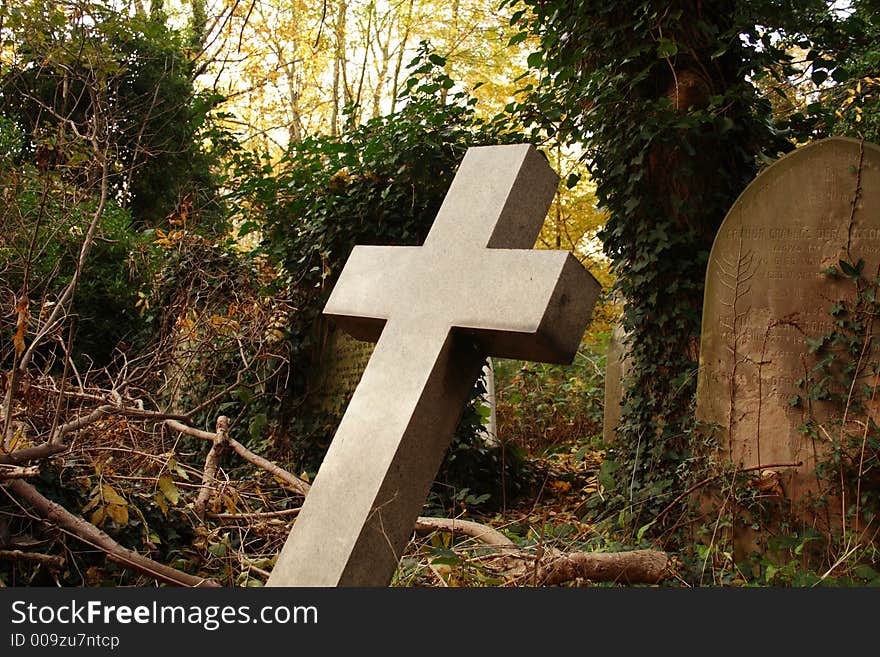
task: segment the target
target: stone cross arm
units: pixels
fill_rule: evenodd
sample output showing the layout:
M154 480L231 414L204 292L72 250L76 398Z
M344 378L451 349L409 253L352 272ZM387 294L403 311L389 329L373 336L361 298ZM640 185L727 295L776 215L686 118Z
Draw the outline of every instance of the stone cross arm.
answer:
M564 363L572 360L583 332L584 305L591 305L589 294L592 280L577 260L567 252L502 249L466 249L438 253L436 259L427 247L382 247L358 246L353 251L323 312L356 339L377 341L387 322L402 324L417 334L440 328L443 335L451 330L470 339L489 356Z

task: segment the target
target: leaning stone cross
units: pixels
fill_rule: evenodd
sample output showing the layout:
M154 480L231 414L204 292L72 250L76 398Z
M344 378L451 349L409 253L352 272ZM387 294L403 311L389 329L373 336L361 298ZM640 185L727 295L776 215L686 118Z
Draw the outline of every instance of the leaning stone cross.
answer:
M570 363L575 354L600 287L595 280L568 252L531 250L558 184L558 178L537 150L528 145L469 148L422 247L358 246L353 250L323 311L355 338L378 342L268 582L276 586L385 586L390 582L486 356Z

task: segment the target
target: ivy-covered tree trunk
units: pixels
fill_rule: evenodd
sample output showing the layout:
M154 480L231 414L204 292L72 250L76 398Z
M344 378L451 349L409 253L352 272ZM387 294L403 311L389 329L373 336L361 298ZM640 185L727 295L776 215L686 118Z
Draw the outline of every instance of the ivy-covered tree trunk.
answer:
M705 268L713 238L731 203L755 174L757 153L776 146L768 121L769 104L761 100L747 77L753 69L754 51L742 37L742 25L749 22L744 2L608 0L565 1L525 0L533 12L520 17L541 40L541 63L546 77L522 107L527 119L541 127L557 126L586 147L599 200L611 213L601 237L618 277L618 292L625 301L623 320L633 364L625 388L623 415L617 439L603 467L603 483L611 489L613 506L630 512L619 516L634 528L650 520L693 477L692 414Z

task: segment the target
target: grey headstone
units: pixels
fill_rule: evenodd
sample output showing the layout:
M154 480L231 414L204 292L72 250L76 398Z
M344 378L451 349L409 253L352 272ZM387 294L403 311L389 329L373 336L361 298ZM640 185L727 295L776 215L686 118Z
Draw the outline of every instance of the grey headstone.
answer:
M603 424L603 443L608 444L614 443L616 436L616 430L622 416L623 386L623 381L629 369L630 363L624 342L625 334L623 327L618 322L613 329L609 343L606 360L604 407Z
M807 354L806 337L816 337L832 329L831 305L842 296L851 296L852 286L832 280L821 272L847 258L847 243L850 238L852 258L865 258L865 271L873 277L880 262L880 147L850 139L832 138L799 149L768 168L744 191L725 218L714 243L708 266L703 313L697 404L697 419L718 425L720 441L734 463L744 467L803 462L799 468L780 468L777 473L785 496L797 502L816 489L815 456L824 452L824 444L810 440L797 430L806 420L804 405L792 406L789 400L803 392L795 385L814 361ZM820 422L830 418L837 408L827 403L813 403L812 414ZM860 158L862 192L850 231L851 205L855 196Z
M354 392L372 353L374 346L373 342L357 340L335 326L324 326L324 335L314 371L310 381L310 400L318 412L323 412L339 416Z

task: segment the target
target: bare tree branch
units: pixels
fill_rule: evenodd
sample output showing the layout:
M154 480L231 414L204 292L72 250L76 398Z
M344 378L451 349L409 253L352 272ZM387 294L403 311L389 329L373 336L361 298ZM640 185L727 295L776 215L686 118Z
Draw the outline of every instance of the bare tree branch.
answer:
M190 575L164 565L129 549L123 547L108 535L81 517L75 515L45 497L31 485L21 480L14 480L5 484L5 488L19 499L25 501L36 511L46 519L105 552L110 559L124 566L131 567L168 584L190 587L206 587L219 586L212 580Z
M220 454L227 444L228 438L229 419L225 416L218 416L216 423L217 430L214 435L213 444L206 458L203 475L202 486L193 507L196 514L200 519L204 518L205 508L214 489Z
M39 475L39 468L36 466L21 467L23 466L13 466L6 464L0 464L0 481L11 479L21 479Z
M310 488L309 484L264 458L255 454L233 439L229 438L228 443L231 448L247 461L269 472L286 483L298 494L305 496ZM197 438L214 441L216 434L187 426L175 420L165 420L166 425L175 430Z
M415 526L415 531L443 531L472 537L487 545L498 547L516 547L512 541L494 528L472 521L456 519L425 517L419 517Z

